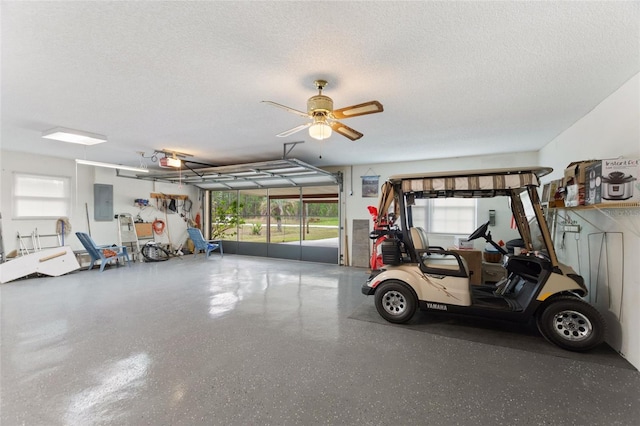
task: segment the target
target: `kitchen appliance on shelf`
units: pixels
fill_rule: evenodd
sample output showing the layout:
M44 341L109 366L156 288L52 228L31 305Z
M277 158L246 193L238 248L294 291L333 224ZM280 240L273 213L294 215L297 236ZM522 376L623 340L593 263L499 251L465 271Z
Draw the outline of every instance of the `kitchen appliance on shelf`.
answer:
M633 182L637 180L637 178L619 171L614 171L605 176L602 177L602 198L608 200L627 200L633 197Z

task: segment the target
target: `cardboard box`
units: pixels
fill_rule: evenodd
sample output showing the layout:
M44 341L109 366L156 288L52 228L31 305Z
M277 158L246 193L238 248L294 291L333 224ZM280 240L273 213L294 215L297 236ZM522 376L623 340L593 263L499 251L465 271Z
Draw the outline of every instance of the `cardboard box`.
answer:
M574 207L586 204L587 193L588 175L587 170L594 165L602 163L600 160L589 160L585 161L573 162L568 165L564 172L564 184L566 188L565 201L565 207Z
M580 185L580 184L584 185L586 178L586 168L590 165L598 161L594 160L584 161L574 162L570 163L565 169L564 174L564 182L565 186L576 184Z
M153 237L152 223L135 223L135 227L137 236L139 238L148 238Z
M586 177L585 186L585 194L584 205L592 205L602 203L601 195L602 165L602 161L597 161L586 167L585 172Z
M640 173L640 159L614 159L610 160L602 160L601 189L601 203L640 202L640 183L637 178Z
M550 182L549 198L549 202L548 207L553 208L564 207L564 194L563 179L558 179Z
M586 169L591 165L597 162L596 160L590 160L586 161L572 162L565 168L564 175L564 184L566 189L564 205L567 207L574 207L582 205L585 205L585 193Z
M576 207L580 205L580 200L584 205L584 185L575 184L571 184L566 186L565 191L564 202L564 206L569 207ZM582 200L580 199L580 195L581 191L583 195Z
M468 241L467 237L455 236L454 239L454 247L458 250L472 250L474 249L474 245L473 241Z
M457 253L467 262L467 266L469 270L470 274L470 284L475 285L482 285L482 252L478 250L452 250Z

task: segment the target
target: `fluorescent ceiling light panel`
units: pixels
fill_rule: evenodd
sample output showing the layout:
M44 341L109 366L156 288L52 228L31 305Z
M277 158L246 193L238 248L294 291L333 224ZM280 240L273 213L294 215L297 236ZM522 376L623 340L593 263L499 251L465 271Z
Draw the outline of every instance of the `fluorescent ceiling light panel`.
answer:
M79 159L75 159L76 164L88 165L92 166L109 168L132 171L142 173L149 173L149 170L144 168L134 167L115 164L99 162Z
M57 127L43 132L42 137L45 138L66 142L87 145L92 145L107 142L106 136L82 131L59 127Z

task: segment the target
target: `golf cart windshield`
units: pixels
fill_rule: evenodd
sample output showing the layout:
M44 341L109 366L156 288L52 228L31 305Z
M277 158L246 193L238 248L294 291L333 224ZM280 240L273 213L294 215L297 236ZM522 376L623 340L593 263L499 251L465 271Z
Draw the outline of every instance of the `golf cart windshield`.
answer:
M400 210L401 216L400 226L407 230L411 225L411 220L407 214L416 199L435 198L489 198L503 196L510 197L514 219L527 251L545 251L554 266L557 266L557 260L549 232L542 211L536 187L540 185L539 178L551 172L552 168L530 167L515 169L496 169L431 173L392 176L383 186L378 211L381 216L387 214L392 201L396 201L396 209Z

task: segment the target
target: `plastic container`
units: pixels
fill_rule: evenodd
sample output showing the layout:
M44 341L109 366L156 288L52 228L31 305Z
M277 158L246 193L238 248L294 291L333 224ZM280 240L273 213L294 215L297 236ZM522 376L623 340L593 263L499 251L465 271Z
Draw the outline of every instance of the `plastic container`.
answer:
M499 263L502 259L502 255L498 250L498 249L491 244L487 243L484 250L483 254L483 258L485 262L492 263Z
M502 254L499 252L495 251L489 252L491 251L484 251L483 254L483 258L485 262L492 263L500 263L502 259Z
M394 239L389 239L381 243L383 244L381 246L383 264L388 265L400 265L401 261L399 241Z

